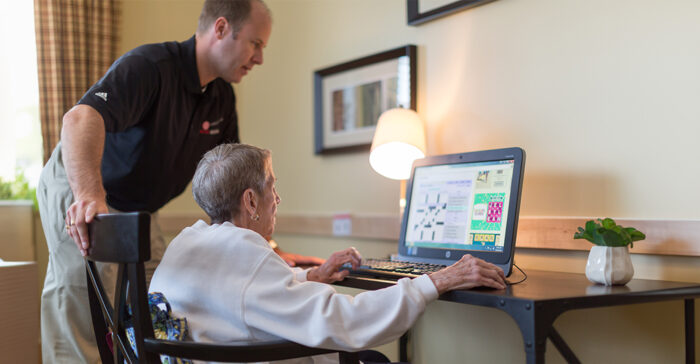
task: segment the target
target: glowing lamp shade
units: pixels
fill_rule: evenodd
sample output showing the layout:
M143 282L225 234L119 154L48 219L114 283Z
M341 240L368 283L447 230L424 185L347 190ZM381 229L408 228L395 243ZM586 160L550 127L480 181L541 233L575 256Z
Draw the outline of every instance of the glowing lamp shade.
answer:
M413 160L425 157L425 134L423 122L414 110L397 108L388 110L381 114L374 135L369 160L371 167L378 173L390 179L404 180L409 178Z

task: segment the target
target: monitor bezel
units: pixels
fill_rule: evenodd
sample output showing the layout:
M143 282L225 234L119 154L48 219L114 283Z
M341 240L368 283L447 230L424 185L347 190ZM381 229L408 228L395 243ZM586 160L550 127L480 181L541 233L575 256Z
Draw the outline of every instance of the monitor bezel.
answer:
M406 203L402 219L399 244L399 255L439 260L457 261L466 253L506 268L506 275L510 274L514 255L522 188L525 157L524 149L517 147L499 149L433 156L416 160L413 164L410 177L406 186ZM500 161L512 159L514 164L509 203L504 240L503 251L460 250L440 248L412 247L410 252L405 243L408 219L411 203L414 176L417 167L456 164Z

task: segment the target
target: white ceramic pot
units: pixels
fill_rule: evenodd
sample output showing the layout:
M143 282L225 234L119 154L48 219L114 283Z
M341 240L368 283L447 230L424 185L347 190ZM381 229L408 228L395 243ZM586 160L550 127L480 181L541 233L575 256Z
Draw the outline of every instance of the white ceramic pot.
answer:
M592 282L608 286L615 285L624 285L632 279L634 271L629 253L628 246L619 247L597 246L591 247L586 267L586 277Z

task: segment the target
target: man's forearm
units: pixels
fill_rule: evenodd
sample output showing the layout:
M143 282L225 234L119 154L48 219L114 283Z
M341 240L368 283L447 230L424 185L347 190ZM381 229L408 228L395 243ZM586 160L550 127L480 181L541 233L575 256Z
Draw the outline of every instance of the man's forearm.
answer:
M86 199L91 200L105 200L105 196L100 169L104 145L105 134L104 123L100 114L91 107L84 105L78 105L72 109L64 116L61 137L62 143L63 161L71 188L76 200Z

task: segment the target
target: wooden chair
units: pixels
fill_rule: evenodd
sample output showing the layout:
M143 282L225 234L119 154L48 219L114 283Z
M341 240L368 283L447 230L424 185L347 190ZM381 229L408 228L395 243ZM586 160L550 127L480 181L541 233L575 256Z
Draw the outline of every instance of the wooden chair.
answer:
M101 358L103 363L160 363L160 354L197 360L225 362L248 362L271 361L338 352L334 350L307 347L296 343L284 340L256 344L224 345L155 339L149 309L144 263L150 259L150 214L141 212L133 213L106 214L100 215L89 225L90 247L86 261L88 289L93 326ZM116 287L113 303L108 299L94 262L116 263L118 267ZM138 357L133 351L126 335L125 317L127 304L131 305ZM340 363L359 363L357 353L339 352ZM111 350L108 344L109 333L111 333L112 345Z

